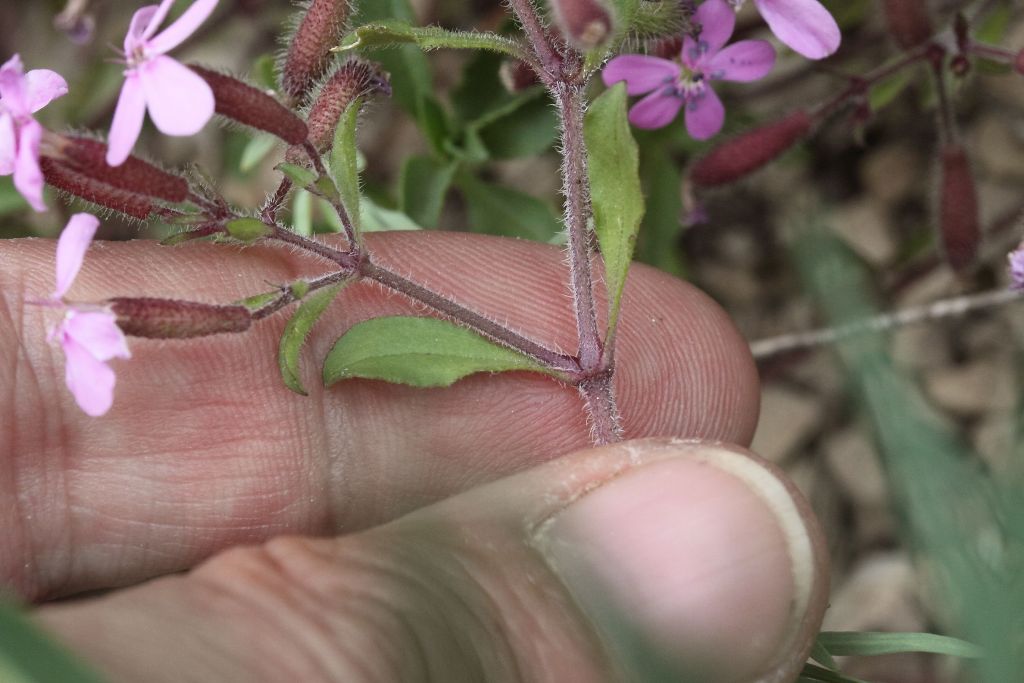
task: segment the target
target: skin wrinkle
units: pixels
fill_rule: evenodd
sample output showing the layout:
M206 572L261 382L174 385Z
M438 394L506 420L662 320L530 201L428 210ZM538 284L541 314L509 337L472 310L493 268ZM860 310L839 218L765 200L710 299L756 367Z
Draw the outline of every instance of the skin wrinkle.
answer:
M26 549L16 554L25 558L22 562L14 562L3 568L3 576L18 589L30 593L34 591L35 561L35 552L30 546L31 535L27 523L29 518L19 484L18 468L15 456L15 446L21 425L18 420L12 420L4 431L8 434L6 451L4 458L10 460L12 465L5 479L10 489L10 495L4 495L2 499L10 501L14 511L15 518L10 526L4 545L12 549L21 547ZM0 352L5 353L10 360L5 365L9 379L1 384L8 387L8 401L15 406L20 395L19 368L23 366L31 371L32 365L20 362L23 350L21 316L13 314L12 307L16 301L22 307L23 295L12 299L0 296L0 311L6 319L0 330L9 329L14 331L14 343L0 343Z

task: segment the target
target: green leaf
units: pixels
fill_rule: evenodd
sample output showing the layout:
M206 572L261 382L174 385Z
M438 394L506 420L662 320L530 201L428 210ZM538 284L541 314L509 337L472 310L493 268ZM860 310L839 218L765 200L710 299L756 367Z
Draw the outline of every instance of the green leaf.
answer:
M548 205L534 197L510 188L484 182L469 173L462 173L457 180L466 201L472 228L476 232L513 237L526 238L545 242L561 230L561 223Z
M862 680L845 676L838 672L833 670L811 664L805 664L797 683L868 683Z
M982 656L981 650L971 643L952 637L927 633L873 632L823 632L819 634L817 642L828 650L831 654L838 656L858 655L863 656L872 656L897 653L916 652L937 654L968 658L977 658Z
M302 384L299 372L299 360L300 352L312 328L343 287L345 283L339 283L317 291L303 300L285 328L279 348L279 364L285 385L294 392L303 395L308 395Z
M311 186L316 181L318 177L317 173L310 169L290 163L280 163L275 168L291 180L297 187L304 188Z
M408 158L402 169L400 179L401 210L419 225L432 228L437 226L444 200L458 166L451 162L445 163L426 156L415 156Z
M374 202L367 197L362 198L363 232L402 231L420 230L423 228L408 216L400 211L383 207Z
M277 89L276 59L275 56L270 54L262 54L254 62L252 72L252 76L255 84L262 89L272 91Z
M429 50L446 48L455 49L487 50L517 58L523 58L524 54L520 46L516 41L497 34L471 31L452 31L433 26L423 27L413 26L406 22L398 20L387 20L362 25L344 36L334 51L340 52L361 48L391 47L404 44L413 44L424 50Z
M430 96L422 98L418 101L416 115L421 130L436 154L443 156L447 150L454 132L453 126L449 119L448 114L436 98Z
M249 140L241 154L239 165L239 170L244 173L249 173L266 158L278 143L277 137L269 135L257 135Z
M472 125L492 158L507 159L535 156L549 150L558 136L558 120L556 112L545 90L539 88L513 100L500 110L490 112Z
M102 679L25 617L17 609L0 602L0 679L6 683L102 683Z
M237 240L245 242L252 242L271 234L272 229L259 219L250 217L244 217L229 221L225 224L225 228L229 236Z
M457 117L463 124L477 120L489 112L505 105L514 97L501 82L500 71L503 60L502 56L489 52L478 52L469 59L463 69L460 83L450 92L449 99Z
M988 13L977 25L972 27L973 31L973 38L979 42L994 45L1002 43L1013 15L1013 3L1005 2Z
M446 387L465 377L478 372L499 372L519 370L546 372L544 368L528 357L496 344L474 332L443 320L400 316L372 319L356 325L338 340L328 355L324 366L324 382L329 386L341 380L353 378L374 379L417 387Z
M644 212L644 204L639 175L639 159L637 145L631 134L627 117L627 97L625 84L617 84L598 97L588 109L583 127L588 150L588 159L595 229L604 260L609 301L609 322L607 340L613 340L616 328L623 290L636 239Z
M837 671L838 667L831 654L825 646L821 642L818 638L813 645L810 654L810 658L818 662L828 668Z
M682 175L680 165L673 157L664 141L641 145L641 173L646 201L646 208L637 244L636 259L679 277L685 277L686 269L679 240L682 230L682 215L684 210L681 193Z
M292 228L295 233L307 237L313 235L313 195L305 190L298 190L294 196L292 208Z
M340 118L335 133L330 159L331 170L341 196L341 203L348 212L353 225L358 232L361 225L360 203L359 158L356 136L358 117L362 104L362 98L356 98L346 109Z
M869 96L869 103L870 107L873 112L878 112L895 100L898 95L902 93L911 82L911 75L906 72L900 72L882 80L871 88Z

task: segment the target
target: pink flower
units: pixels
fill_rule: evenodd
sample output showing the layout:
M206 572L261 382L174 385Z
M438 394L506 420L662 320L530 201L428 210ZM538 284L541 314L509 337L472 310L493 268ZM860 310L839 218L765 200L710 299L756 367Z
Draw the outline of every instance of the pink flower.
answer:
M128 67L110 130L107 163L116 167L126 160L139 136L147 109L157 129L169 136L188 136L196 134L213 117L215 104L211 88L200 76L165 54L186 40L208 17L216 7L218 0L197 0L173 23L157 35L157 30L176 0L163 0L160 4L144 7L135 13L123 45Z
M59 339L66 358L65 380L68 387L81 409L90 416L98 417L106 413L112 405L116 375L106 362L115 357L130 358L125 336L117 324L115 315L103 305L68 304L63 299L80 269L87 249L99 225L99 219L89 214L79 213L71 217L58 242L56 257L56 287L48 305L64 308L64 319L49 337Z
M768 42L761 40L746 40L724 47L734 30L735 14L725 0L707 0L696 10L695 19L702 27L698 42L689 37L685 38L679 61L644 55L622 55L609 61L602 73L605 84L609 86L624 80L629 95L650 93L631 108L629 114L630 123L640 128L651 129L662 127L671 122L685 104L685 124L690 135L699 140L710 138L722 128L725 108L710 86L710 82L716 80L747 82L762 78L771 70L775 60L775 51Z
M1011 278L1010 288L1019 291L1024 291L1024 245L1022 245L1008 254L1009 270Z
M838 25L827 9L816 0L753 0L755 6L778 39L796 52L810 59L821 59L834 53L840 45L841 35ZM737 10L744 4L745 0L730 0Z
M39 165L39 150L44 128L31 116L53 100L67 93L67 82L58 74L49 70L33 70L25 73L19 56L15 55L0 68L0 176L13 174L15 186L35 210L41 212L46 210L42 195L44 181Z

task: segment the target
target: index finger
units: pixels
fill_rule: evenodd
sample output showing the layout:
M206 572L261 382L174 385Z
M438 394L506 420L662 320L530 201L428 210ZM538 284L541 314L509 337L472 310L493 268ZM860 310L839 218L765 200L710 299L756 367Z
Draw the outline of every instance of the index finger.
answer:
M22 302L52 288L53 242L39 240L0 242L0 388L0 419L11 428L0 449L0 524L11 531L0 540L0 580L25 598L36 599L128 583L190 567L220 549L285 533L337 533L376 524L451 494L588 445L588 425L575 389L534 374L475 375L447 389L425 390L367 381L349 381L324 390L312 379L332 342L355 322L382 315L427 314L421 307L373 283L359 283L343 292L314 333L305 354L307 399L283 387L275 359L286 314L261 322L247 333L183 342L132 340L133 360L117 363L118 385L113 410L101 420L81 415L63 385L63 358L45 339L49 313ZM668 435L748 443L757 418L757 378L746 344L719 308L699 291L652 269L637 266L628 279L621 322L616 387L627 438ZM561 252L545 245L452 233L406 233L371 236L370 248L380 262L546 344L574 353L575 332ZM267 289L266 281L281 282L328 269L284 250L197 245L172 250L147 242L96 245L69 297L82 301L145 295L227 302Z

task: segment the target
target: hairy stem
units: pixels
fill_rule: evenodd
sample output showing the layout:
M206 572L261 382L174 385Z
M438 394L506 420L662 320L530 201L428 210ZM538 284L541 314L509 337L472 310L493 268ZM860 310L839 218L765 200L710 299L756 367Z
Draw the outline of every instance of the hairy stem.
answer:
M360 258L359 254L354 252L345 252L328 246L320 242L297 234L279 225L273 224L267 225L274 230L268 237L297 247L339 265L345 271L354 271L358 270Z
M603 445L617 442L622 440L621 420L618 413L614 390L612 368L599 374L588 378L580 383L578 388L586 406L590 418L591 438L595 445Z
M315 147L310 141L304 143L303 148L320 177L328 180L334 188L333 197L327 197L320 193L316 193L329 202L336 213L343 227L347 239L354 249L358 244L356 231L347 209L338 198L340 194L334 180L328 173Z
M283 287L278 297L252 312L252 320L258 320L268 317L299 300L291 287ZM306 294L358 276L354 271L340 270L317 278L308 282Z
M549 368L566 373L573 377L579 377L581 367L575 358L552 350L517 333L459 304L436 292L432 291L366 259L362 263L359 271L362 275L410 298L417 301L499 343L529 356Z
M265 223L276 224L278 213L282 207L292 187L292 183L290 179L285 176L281 181L276 191L267 201L261 211L261 218Z
M507 0L509 5L523 29L529 42L540 61L542 68L537 75L544 83L551 84L556 76L560 71L562 59L552 43L550 36L544 27L531 0Z
M602 351L594 300L590 257L591 253L588 220L590 213L589 187L586 164L586 150L583 132L583 96L581 87L559 82L553 90L562 121L562 142L564 189L564 220L567 231L572 290L579 341L579 353L580 365L585 372L595 372L600 368Z

